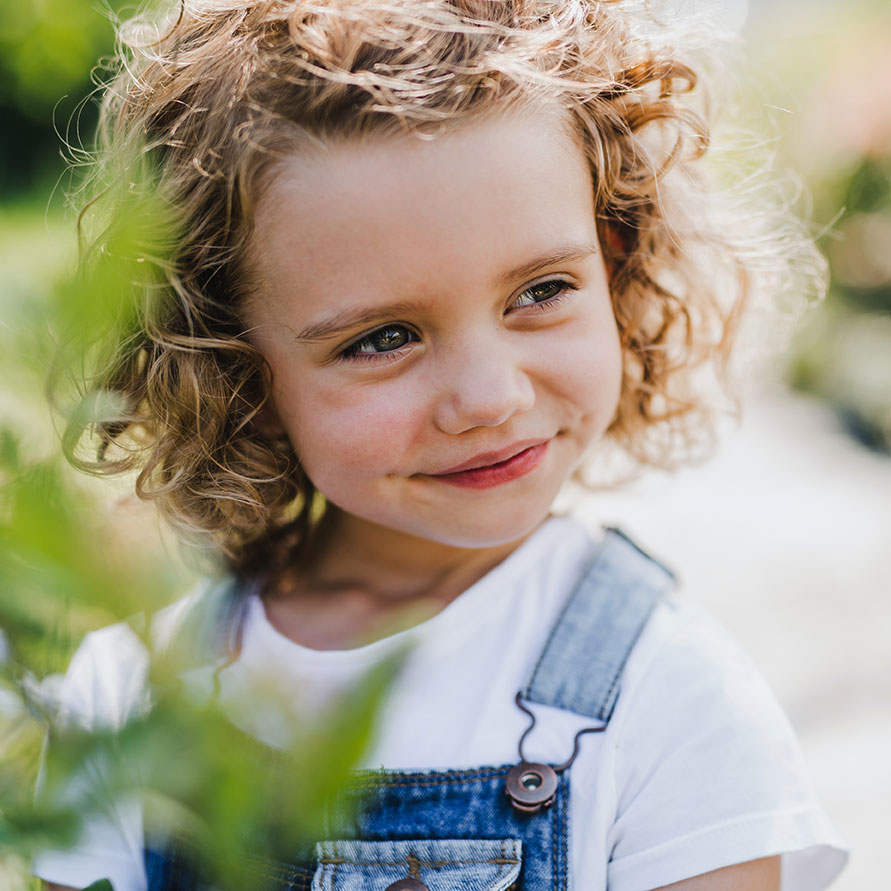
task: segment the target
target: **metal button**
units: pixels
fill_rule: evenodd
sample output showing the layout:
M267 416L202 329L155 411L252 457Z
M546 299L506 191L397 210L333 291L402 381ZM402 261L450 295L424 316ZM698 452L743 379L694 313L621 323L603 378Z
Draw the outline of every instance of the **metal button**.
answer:
M387 886L386 891L430 891L424 883L414 879L409 878L397 881Z
M537 813L553 804L558 785L558 778L554 769L548 765L526 762L522 762L509 772L506 783L506 792L512 806L521 813L532 814Z

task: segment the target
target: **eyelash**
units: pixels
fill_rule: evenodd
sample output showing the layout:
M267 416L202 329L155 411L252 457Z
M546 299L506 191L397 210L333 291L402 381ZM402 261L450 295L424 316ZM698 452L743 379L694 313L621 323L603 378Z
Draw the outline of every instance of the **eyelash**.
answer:
M576 286L562 279L549 279L529 286L521 292L517 299L532 291L550 286L560 286L555 294L539 302L527 305L522 308L534 311L546 311L552 309L561 303L566 297L566 292L579 290Z
M393 361L404 353L404 345L391 350L376 352L361 352L360 347L378 333L389 330L401 330L408 334L406 344L418 341L417 335L407 326L400 324L388 324L380 327L366 334L342 350L337 358L341 361L369 361L378 362Z
M355 362L369 361L376 362L394 361L403 355L405 347L401 346L392 350L361 352L359 348L377 334L389 330L400 330L408 334L407 345L418 340L417 335L408 326L394 323L382 326L364 335L344 348L337 357L338 361ZM540 301L517 308L524 311L535 312L545 312L554 309L566 299L567 292L579 290L576 286L562 279L550 279L527 286L518 296L517 300L530 292L550 286L559 286L558 290L551 296Z

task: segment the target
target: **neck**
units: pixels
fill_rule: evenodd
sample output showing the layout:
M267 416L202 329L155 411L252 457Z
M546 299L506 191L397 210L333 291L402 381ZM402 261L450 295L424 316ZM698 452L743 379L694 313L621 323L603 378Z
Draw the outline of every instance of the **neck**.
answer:
M453 547L365 522L332 508L317 528L300 563L270 583L265 594L266 614L276 629L300 643L320 650L355 646L412 624L443 608L503 560L529 536L503 545L476 549Z
M359 588L380 601L393 603L432 598L448 602L488 572L514 550L525 538L498 546L482 548L461 548L413 536L385 527L368 523L335 510L325 520L305 567L305 579L315 587L334 589L344 587Z

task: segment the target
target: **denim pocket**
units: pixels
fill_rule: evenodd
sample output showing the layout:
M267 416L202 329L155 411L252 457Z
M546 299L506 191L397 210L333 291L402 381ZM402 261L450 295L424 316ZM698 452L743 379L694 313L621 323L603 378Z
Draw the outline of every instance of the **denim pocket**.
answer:
M362 841L324 841L315 846L317 866L312 883L312 891L385 891L391 884L406 879L415 879L432 891L505 891L517 883L521 866L521 841L514 839L499 840L413 840L366 842Z

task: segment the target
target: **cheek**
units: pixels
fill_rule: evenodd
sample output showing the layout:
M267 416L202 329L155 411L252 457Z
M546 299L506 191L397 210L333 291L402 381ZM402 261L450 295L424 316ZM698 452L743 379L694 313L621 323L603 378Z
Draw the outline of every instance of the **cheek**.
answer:
M604 427L612 420L618 404L622 379L622 358L618 335L613 324L607 323L592 329L580 331L578 336L565 344L560 356L563 380L569 391L567 395L583 414L600 427Z
M620 397L623 377L623 358L618 333L615 332L600 345L602 350L597 365L597 373L598 389L606 416L605 421L611 422L617 409Z
M296 452L306 472L320 491L343 480L385 474L396 469L404 459L410 458L412 448L418 441L423 412L402 392L405 388L377 385L362 387L315 388L306 385L299 396L292 397L289 410L282 415Z

